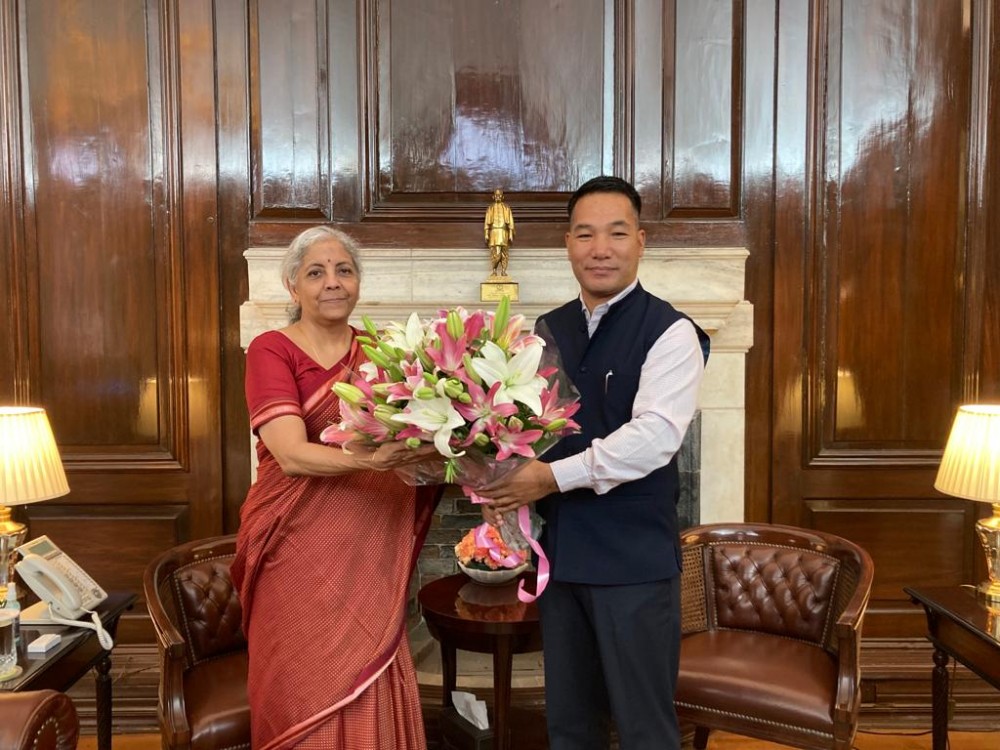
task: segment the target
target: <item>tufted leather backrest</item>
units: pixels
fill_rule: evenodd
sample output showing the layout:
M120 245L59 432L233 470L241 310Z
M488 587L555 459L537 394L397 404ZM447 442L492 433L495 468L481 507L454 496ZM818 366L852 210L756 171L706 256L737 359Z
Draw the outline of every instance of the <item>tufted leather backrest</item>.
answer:
M751 630L792 637L826 646L836 613L835 594L841 565L838 559L814 550L745 541L736 542L726 541L709 544L709 563L714 593L714 619L717 628Z
M172 591L173 618L186 643L189 668L201 662L233 651L246 649L246 640L241 627L242 613L238 595L230 576L233 554L225 554L200 559L178 567L169 578Z

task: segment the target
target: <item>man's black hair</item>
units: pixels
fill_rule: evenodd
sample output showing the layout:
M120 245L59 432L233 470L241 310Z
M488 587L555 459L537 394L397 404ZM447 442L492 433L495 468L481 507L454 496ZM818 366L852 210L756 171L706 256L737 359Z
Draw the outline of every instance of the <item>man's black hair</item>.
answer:
M620 177L602 175L593 178L581 185L573 194L569 200L567 208L568 215L571 219L575 205L582 197L594 193L617 193L626 196L634 207L637 217L641 214L641 198L633 185Z

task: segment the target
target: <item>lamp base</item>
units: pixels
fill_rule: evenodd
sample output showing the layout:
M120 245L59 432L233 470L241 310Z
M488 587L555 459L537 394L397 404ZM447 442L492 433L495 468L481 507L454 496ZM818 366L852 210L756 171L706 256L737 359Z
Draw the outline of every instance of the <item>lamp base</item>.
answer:
M987 559L989 578L978 586L979 598L991 607L1000 607L1000 504L993 503L993 516L976 521L976 530Z

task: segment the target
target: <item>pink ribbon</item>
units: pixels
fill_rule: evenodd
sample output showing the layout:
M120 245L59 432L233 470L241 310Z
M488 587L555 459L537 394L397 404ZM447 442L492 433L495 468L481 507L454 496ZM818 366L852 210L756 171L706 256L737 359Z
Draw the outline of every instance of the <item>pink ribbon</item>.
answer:
M543 549L531 535L531 523L528 505L522 505L517 512L518 526L529 546L538 558L536 581L536 592L532 594L525 590L525 583L523 579L519 582L517 595L521 602L530 603L535 601L543 592L547 586L550 574L550 563ZM512 564L513 556L504 556L499 551L499 547L488 535L487 531L489 525L485 523L476 528L476 546L486 548L493 559L508 568L516 567L522 561L518 560ZM491 500L478 494L468 486L462 486L463 493L475 504L491 503Z
M475 543L477 547L485 548L492 559L507 568L514 568L520 565L524 562L523 558L519 555L513 552L506 555L502 553L500 545L489 534L490 525L486 522L475 528Z
M538 557L536 584L536 590L533 595L525 590L525 583L523 579L519 582L517 595L520 601L527 603L533 602L542 594L548 583L550 567L548 559L541 547L531 535L531 523L527 504L518 508L518 524L529 545Z

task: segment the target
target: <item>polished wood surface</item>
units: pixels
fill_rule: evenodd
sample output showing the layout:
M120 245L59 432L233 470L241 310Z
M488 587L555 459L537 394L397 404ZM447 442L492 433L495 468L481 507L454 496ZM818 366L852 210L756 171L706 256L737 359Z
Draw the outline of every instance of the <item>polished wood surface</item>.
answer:
M222 524L219 273L216 225L217 192L213 23L211 6L201 3L37 1L2 4L0 30L4 78L4 124L19 137L5 140L6 160L18 182L4 188L5 271L0 280L7 309L16 311L5 339L13 340L13 371L0 382L0 402L35 403L47 408L69 477L70 495L22 510L33 535L48 533L107 589L140 589L142 567L158 551L191 537L218 533ZM122 621L122 640L144 640L151 636L142 606Z
M948 667L951 658L958 660L1000 691L1000 612L988 608L978 600L976 591L957 587L919 588L904 589L913 601L923 606L927 619L928 637L935 647L932 685L933 697L933 750L945 750L948 746L948 733L950 686Z
M452 692L457 686L456 649L493 654L493 707L494 746L500 750L512 748L511 695L512 663L514 655L542 650L541 630L536 603L522 603L518 597L518 587L523 578L528 591L533 591L536 584L533 573L527 573L504 585L488 586L474 582L463 573L434 580L420 588L418 599L429 633L439 642L442 666L442 705L446 708L453 705Z
M919 582L955 585L977 579L980 563L972 527L979 508L936 493L931 485L957 404L997 397L1000 372L985 369L979 353L994 345L999 333L981 327L985 288L995 288L999 268L982 235L986 133L995 132L998 120L978 86L997 79L997 19L991 3L870 3L816 2L808 19L801 7L781 6L778 22L778 84L783 100L803 102L799 109L779 110L776 126L777 174L773 329L774 403L771 520L816 527L850 538L868 548L876 563L876 585L864 631L868 637L918 637L923 629L921 614L902 595L902 585Z

